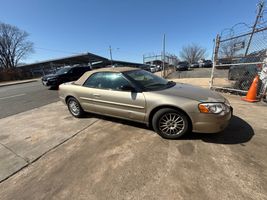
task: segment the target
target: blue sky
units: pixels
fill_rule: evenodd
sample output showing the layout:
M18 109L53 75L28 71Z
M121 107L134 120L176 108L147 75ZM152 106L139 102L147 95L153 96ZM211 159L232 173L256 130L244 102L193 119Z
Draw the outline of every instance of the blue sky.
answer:
M76 53L90 52L101 55L105 57L109 57L108 46L112 46L114 59L136 62L142 62L142 54L156 53L161 51L163 34L166 33L166 51L178 55L182 47L192 43L196 43L206 48L210 57L212 52L213 38L225 28L228 28L239 22L253 23L256 13L256 5L259 0L41 0L0 0L0 21L6 23L14 25L22 29L27 31L30 35L29 39L34 42L35 49L35 53L29 56L24 62L28 63L72 55Z

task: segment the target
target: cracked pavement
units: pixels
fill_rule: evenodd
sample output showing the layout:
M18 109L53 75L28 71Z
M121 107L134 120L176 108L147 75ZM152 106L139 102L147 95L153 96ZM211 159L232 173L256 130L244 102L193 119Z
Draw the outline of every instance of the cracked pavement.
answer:
M55 103L9 117L0 120L0 172L2 181L0 185L0 193L1 199L125 199L267 199L267 144L266 104L262 103L251 104L241 101L240 97L224 94L230 101L234 109L234 116L228 128L220 134L200 134L192 133L179 140L165 140L143 125L126 121L92 115L82 119L75 119L68 112L67 108L60 102Z

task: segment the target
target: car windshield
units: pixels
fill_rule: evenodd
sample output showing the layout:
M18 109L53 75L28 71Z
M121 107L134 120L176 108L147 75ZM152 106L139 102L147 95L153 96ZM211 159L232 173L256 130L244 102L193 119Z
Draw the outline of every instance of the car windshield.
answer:
M56 73L57 75L64 74L69 73L67 72L71 69L69 68L63 68L59 69Z
M136 70L132 71L124 72L124 74L143 88L148 91L153 90L160 90L165 89L171 87L175 85L175 83L171 81L167 81L167 80L160 77L149 72L142 70Z

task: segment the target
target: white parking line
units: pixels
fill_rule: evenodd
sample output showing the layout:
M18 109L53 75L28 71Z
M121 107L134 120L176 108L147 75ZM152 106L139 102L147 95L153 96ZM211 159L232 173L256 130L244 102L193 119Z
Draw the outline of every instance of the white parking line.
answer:
M24 92L23 94L19 94L5 97L0 97L0 100L12 98L26 95Z

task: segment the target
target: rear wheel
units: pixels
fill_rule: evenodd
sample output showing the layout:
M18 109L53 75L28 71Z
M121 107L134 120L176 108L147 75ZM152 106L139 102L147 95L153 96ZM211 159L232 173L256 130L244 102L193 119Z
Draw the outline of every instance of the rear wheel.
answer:
M77 118L81 118L84 114L84 112L79 103L74 97L70 97L67 101L67 105L70 112L73 116Z
M190 131L190 126L188 117L184 114L183 113L176 110L174 109L167 108L159 110L153 117L152 122L153 129L158 133L158 134L164 138L171 139L175 139L179 138L185 134L186 133Z

